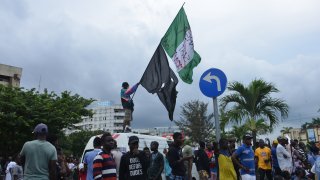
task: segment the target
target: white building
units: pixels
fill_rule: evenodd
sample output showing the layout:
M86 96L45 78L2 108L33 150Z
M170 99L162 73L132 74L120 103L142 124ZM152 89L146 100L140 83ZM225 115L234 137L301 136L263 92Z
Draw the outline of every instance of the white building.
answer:
M80 129L92 131L99 130L108 131L106 132L115 133L122 132L124 115L124 111L121 104L114 104L113 102L109 101L95 101L87 107L87 109L91 109L93 113L93 117L84 117L82 118L82 122L75 124L74 125ZM72 130L66 130L65 133L67 134L71 134L72 132L79 131L74 129Z
M12 66L1 64L0 65L0 84L5 85L3 86L16 87L20 87L20 81L22 73L22 68Z

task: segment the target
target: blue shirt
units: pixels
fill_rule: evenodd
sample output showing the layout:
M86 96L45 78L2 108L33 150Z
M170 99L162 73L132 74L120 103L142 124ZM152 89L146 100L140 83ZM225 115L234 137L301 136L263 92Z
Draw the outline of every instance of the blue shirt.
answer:
M253 150L251 146L248 146L244 144L238 148L235 152L235 153L239 159L241 164L246 167L251 171L247 172L244 170L242 168L240 172L241 174L242 175L246 174L255 175L255 167L254 154Z
M271 150L272 164L273 167L276 168L274 167L279 167L278 160L277 161L276 147L272 147Z
M320 156L318 155L315 162L314 163L315 168L315 172L317 175L317 180L320 180Z
M86 180L93 180L93 163L94 159L96 156L97 155L101 152L101 149L93 149L95 150L86 153L84 157L84 164L88 165L87 166L87 176Z

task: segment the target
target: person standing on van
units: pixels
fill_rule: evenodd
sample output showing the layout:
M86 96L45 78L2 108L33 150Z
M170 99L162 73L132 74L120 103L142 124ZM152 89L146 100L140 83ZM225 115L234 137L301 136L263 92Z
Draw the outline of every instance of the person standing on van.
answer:
M128 143L130 150L130 151L125 154L121 157L119 173L119 180L146 180L147 178L147 166L146 161L147 159L143 151L139 151L138 149L139 145L139 138L136 136L130 136L129 139Z
M151 180L162 180L161 174L164 168L164 159L162 154L158 152L159 143L155 141L152 141L150 146L151 148L152 153L151 154L150 165L148 169L148 179Z
M139 83L135 84L132 88L129 88L129 84L127 82L123 82L122 84L122 88L120 93L121 97L121 101L123 108L125 111L125 115L123 123L123 132L131 132L130 123L131 125L132 117L132 113L134 109L134 104L132 99L130 95L134 93L138 87L139 85Z
M172 169L172 173L170 177L171 180L186 180L186 169L183 162L188 161L194 157L191 156L183 157L182 152L181 146L183 145L184 140L182 134L179 132L175 132L173 135L174 142L173 143L170 147L167 156L170 166Z
M115 161L111 153L112 148L113 150L114 145L114 141L110 133L104 133L101 138L101 140L103 147L102 152L101 152L94 158L93 165L93 176L95 180L117 180L116 162Z
M94 159L101 151L101 141L100 137L95 137L94 141L93 142L94 150L91 151L86 153L84 157L83 164L84 162L84 169L87 173L87 179L85 180L93 180L93 163Z

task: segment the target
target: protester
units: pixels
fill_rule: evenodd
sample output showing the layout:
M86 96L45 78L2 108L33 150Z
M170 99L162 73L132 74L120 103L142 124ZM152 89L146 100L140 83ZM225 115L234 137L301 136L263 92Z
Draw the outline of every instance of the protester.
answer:
M192 158L186 161L184 161L184 165L186 169L186 180L191 180L192 178L192 168L193 160ZM184 157L188 157L192 156L193 158L193 151L192 147L186 144L186 146L185 144L182 150L182 156Z
M207 156L209 160L210 175L210 179L213 180L217 179L216 178L215 165L216 167L214 152L213 148L213 144L209 143L207 143L206 152Z
M123 82L122 84L122 88L120 93L121 97L121 101L123 108L125 111L125 115L123 123L123 131L126 132L131 132L131 128L130 126L132 119L132 113L134 109L134 104L132 99L130 95L134 93L138 87L139 85L139 83L135 84L132 88L129 88L129 84L127 82Z
M86 153L84 157L83 164L84 162L84 168L87 172L86 180L93 180L93 163L94 159L101 151L101 141L100 137L95 137L93 143L94 150Z
M303 165L306 169L310 169L311 167L311 166L308 162L307 158L308 158L306 150L306 146L303 142L299 142L298 145L298 151L302 158L301 160L303 164Z
M316 152L317 148L316 150L315 148L313 153L315 154L319 154L316 156L316 159L313 166L312 165L311 171L314 175L315 173L315 178L313 179L317 180L320 180L320 157L319 152L320 151Z
M12 158L10 155L8 158L8 162L6 166L6 173L5 180L12 180L12 175L11 171L12 173L12 169L16 164L16 163Z
M16 156L15 161L16 161L16 165L11 168L12 180L23 180L23 169L21 165L21 161L19 157L20 156Z
M114 147L111 151L113 157L116 163L117 177L119 177L119 171L121 158L123 154L117 146L117 142L118 141L114 140Z
M147 178L147 164L146 157L144 152L138 150L139 144L139 138L136 136L130 136L129 139L128 143L130 150L130 151L123 155L121 158L119 173L119 180L146 180Z
M199 179L202 180L208 180L208 179L210 176L210 172L209 161L210 161L205 151L205 142L201 141L199 143L199 150L198 150L194 153L195 155L195 159L194 159L199 176Z
M285 138L281 136L277 138L279 143L277 146L276 153L277 153L277 157L279 165L280 168L282 172L281 175L286 179L290 178L292 170L292 159L291 154L285 149L287 143L288 145L288 140Z
M260 180L264 180L265 176L266 176L268 180L272 180L271 160L271 152L270 148L269 148L265 146L265 142L261 139L259 141L259 146L255 151L255 157L258 162L258 170L260 178Z
M162 180L161 175L162 172L164 168L164 158L162 154L158 152L159 143L155 141L152 141L150 146L152 151L150 165L148 169L148 179L151 180Z
M308 145L309 149L309 153L307 155L308 159L308 163L312 166L313 166L317 158L318 152L319 152L319 148L316 146L314 142L310 142L309 147Z
M231 138L227 141L229 141L229 150L231 155L237 150L236 145L237 139L235 138ZM240 168L234 161L233 163L234 169L237 175L237 179L239 180L241 179L240 172Z
M145 154L145 156L149 159L151 155L151 152L149 148L148 147L144 147L143 150Z
M170 177L171 180L185 180L186 173L186 169L183 162L188 161L193 158L192 156L184 157L182 155L182 151L181 147L183 144L184 139L183 138L182 134L179 132L175 132L173 135L174 142L173 143L170 147L167 156L170 166L172 169L172 173Z
M69 170L67 161L64 154L63 153L61 148L58 148L57 153L58 157L58 161L57 163L58 167L57 170L57 174L58 180L68 180L71 173L71 171Z
M274 176L279 175L281 175L281 170L278 162L276 150L278 144L278 140L274 140L272 145L271 152L272 162L273 174Z
M255 170L254 153L252 147L252 138L251 134L245 134L243 137L243 144L234 152L232 156L232 160L241 168L240 172L242 180L254 180L256 179Z
M295 172L296 168L304 168L304 166L303 161L305 160L305 156L300 153L299 151L299 147L298 142L295 141L291 143L292 156L293 164L293 172Z
M83 163L79 163L78 167L79 169L79 177L78 175L79 179L77 180L86 180L86 172L87 172L84 168L84 164Z
M110 133L104 133L101 138L101 140L103 147L102 152L101 152L94 158L93 165L93 176L95 180L117 180L116 162L112 156L111 151L114 147L114 141Z
M167 148L164 148L163 153L165 155L164 160L164 170L166 178L166 180L170 180L170 178L172 170L169 164L169 162L167 158L168 151Z
M48 128L46 124L40 123L35 127L33 132L36 136L36 140L26 142L23 147L20 153L21 162L24 162L24 180L45 179L50 179L52 180L57 179L56 175L56 171L57 153L55 147L50 143L46 141L46 137L48 133Z
M217 152L218 166L219 178L222 180L237 180L237 175L234 168L232 160L230 151L229 150L228 142L226 139L222 138L221 138L219 142L220 149L219 154Z

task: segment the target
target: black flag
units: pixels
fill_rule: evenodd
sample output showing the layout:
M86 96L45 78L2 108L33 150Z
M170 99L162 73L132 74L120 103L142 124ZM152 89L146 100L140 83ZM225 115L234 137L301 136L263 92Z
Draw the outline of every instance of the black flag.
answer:
M176 88L177 83L178 85L178 79L174 73L169 66L166 54L161 45L159 44L142 77L140 83L148 92L153 94L156 93L161 101L167 109L171 122L173 119L173 114L176 102L177 93Z

